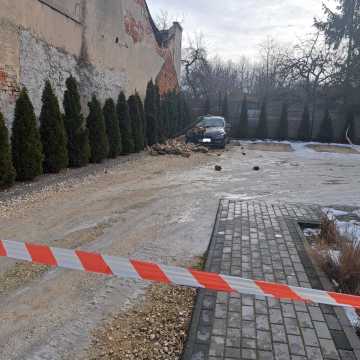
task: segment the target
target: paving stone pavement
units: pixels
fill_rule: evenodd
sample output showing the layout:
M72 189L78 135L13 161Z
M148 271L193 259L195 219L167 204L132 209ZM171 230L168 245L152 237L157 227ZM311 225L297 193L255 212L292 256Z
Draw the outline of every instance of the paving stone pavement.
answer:
M360 342L344 313L342 308L323 305L298 303L268 298L234 294L215 293L205 290L199 290L187 345L182 360L233 360L237 359L276 360L336 360L360 360ZM294 204L272 204L223 199L220 203L217 217L209 249L206 270L236 276L257 280L264 280L332 291L330 282L314 265L307 254L305 247L305 241L299 223L319 223L321 214L319 206Z

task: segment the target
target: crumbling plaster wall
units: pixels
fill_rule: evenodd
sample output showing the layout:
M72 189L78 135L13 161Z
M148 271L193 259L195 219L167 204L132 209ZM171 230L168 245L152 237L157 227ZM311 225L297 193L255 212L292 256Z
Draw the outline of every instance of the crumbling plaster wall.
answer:
M15 101L21 87L26 86L38 116L41 108L41 95L45 80L50 80L62 104L66 78L71 74L79 81L84 113L87 109L86 103L94 92L103 102L108 96L116 99L120 91L124 90L128 95L136 90L144 97L147 83L151 78L158 81L162 92L175 88L178 84L181 50L181 28L176 26L172 27L173 35L166 48L160 47L156 38L145 0L25 0L19 1L1 0L0 25L0 41L4 50L0 52L0 109L4 114L9 125L12 119Z

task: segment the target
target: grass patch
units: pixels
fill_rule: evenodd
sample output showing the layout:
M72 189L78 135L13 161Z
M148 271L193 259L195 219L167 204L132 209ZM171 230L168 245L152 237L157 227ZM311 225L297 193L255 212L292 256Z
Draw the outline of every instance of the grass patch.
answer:
M193 269L200 271L204 270L207 258L206 254L202 255L204 256L197 257L195 262L192 266L192 270Z
M324 216L321 221L320 232L319 236L314 236L311 240L312 244L311 255L331 280L335 286L337 292L360 296L360 243L354 239L349 239L341 235L336 228L336 221ZM360 336L360 322L357 324L353 324L358 335ZM360 316L360 311L356 309L356 313Z
M337 284L337 291L356 295L360 295L360 243L341 236L337 230L335 220L332 220L325 216L321 219L320 231L320 235L313 240L313 252L316 259L325 273Z

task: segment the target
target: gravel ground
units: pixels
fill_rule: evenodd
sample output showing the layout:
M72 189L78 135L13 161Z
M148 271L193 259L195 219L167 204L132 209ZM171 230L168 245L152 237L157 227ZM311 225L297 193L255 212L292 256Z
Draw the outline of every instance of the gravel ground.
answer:
M110 360L176 360L180 358L186 338L191 318L196 293L194 289L175 287L166 287L159 285L153 285L147 291L143 302L135 306L130 310L115 316L104 328L97 331L89 352L89 360L101 359Z
M9 213L19 210L24 210L30 207L40 201L46 201L53 193L64 192L68 192L72 190L76 187L88 184L101 174L105 174L113 169L128 163L134 163L138 160L142 159L147 154L141 153L121 157L114 159L108 160L100 164L90 164L86 167L81 168L67 169L58 174L48 174L37 177L33 182L27 182L17 183L12 187L4 191L0 191L0 213L1 217L5 216L9 216Z

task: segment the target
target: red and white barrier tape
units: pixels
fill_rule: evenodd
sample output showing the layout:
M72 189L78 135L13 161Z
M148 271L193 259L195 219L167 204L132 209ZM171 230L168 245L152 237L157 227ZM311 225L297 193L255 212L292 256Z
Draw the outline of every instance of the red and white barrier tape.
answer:
M305 302L310 302L339 306L360 308L360 296L356 296L305 288L301 288L282 284L251 280L243 278L169 266L159 265L154 263L128 259L75 250L70 250L19 242L0 240L0 256L40 264L113 276L136 279L197 288L203 288L215 291L232 293L232 292Z

